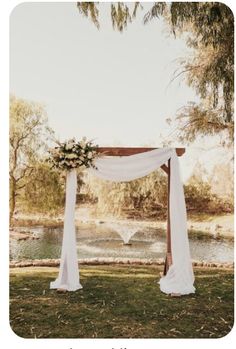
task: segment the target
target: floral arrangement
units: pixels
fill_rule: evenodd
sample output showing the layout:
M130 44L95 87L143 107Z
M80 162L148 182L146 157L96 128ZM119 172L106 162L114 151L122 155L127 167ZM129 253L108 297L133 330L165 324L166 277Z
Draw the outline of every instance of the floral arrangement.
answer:
M62 143L58 146L49 150L50 156L48 160L51 164L53 168L58 168L64 170L69 170L80 167L81 168L87 168L91 167L95 168L94 161L98 156L97 149L99 145L93 145L92 141L87 141L85 136L81 141L77 142L74 138Z

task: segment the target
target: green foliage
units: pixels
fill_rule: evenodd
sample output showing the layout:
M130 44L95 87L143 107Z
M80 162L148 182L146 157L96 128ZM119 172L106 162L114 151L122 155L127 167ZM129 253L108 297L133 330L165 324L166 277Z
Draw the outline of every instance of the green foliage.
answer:
M197 13L194 29L190 29L192 36L188 39L187 44L194 49L194 55L192 59L186 59L182 64L182 71L178 74L186 73L187 83L194 88L201 97L202 101L198 107L197 119L200 121L196 123L196 118L192 119L192 115L197 112L195 107L188 108L188 114L186 114L187 109L185 108L184 113L189 116L189 128L186 128L182 135L188 139L188 131L192 136L191 124L193 120L192 126L199 130L198 134L204 134L200 119L204 113L204 121L210 121L205 124L205 133L214 134L222 133L223 129L224 138L229 140L227 145L233 143L233 130L234 126L233 117L234 70L234 38L233 15L229 8L223 4L211 5L207 6L206 10L204 5L202 9L206 11L205 20L208 23L202 24L203 19ZM211 13L212 9L218 9L219 17L215 18Z
M43 134L45 130L45 126L47 121L45 111L41 105L33 102L29 102L25 100L16 98L15 96L11 96L10 99L10 170L12 174L20 176L24 171L28 164L34 162L40 151L45 145L42 141L39 136Z
M99 28L100 27L98 18L99 14L99 9L98 11L97 4L99 3L91 2L77 2L77 7L80 13L87 17L91 17L90 18L97 28Z
M34 165L42 155L46 148L46 143L48 139L53 134L52 130L48 127L46 114L42 105L34 102L31 102L11 96L10 101L10 174L10 218L12 217L15 209L16 199L21 193L27 182L30 178L34 170Z
M46 114L42 105L12 96L10 98L10 201L11 209L10 218L12 218L15 209L27 212L48 213L53 213L61 211L64 206L65 178L65 174L60 172L56 169L52 169L45 160L45 154L48 149L47 142L53 140L53 131L48 127ZM78 192L83 184L83 175L79 173L77 178Z
M182 65L183 70L178 75L182 73L187 73L187 79L189 84L194 87L203 100L206 99L209 94L212 95L212 109L223 105L221 116L225 122L231 122L233 117L234 65L234 17L230 8L223 3L215 2L171 2L169 6L167 4L164 8L160 7L160 3L155 3L146 16L149 20L159 17L168 7L170 14L170 24L174 34L189 33L187 41L187 45L194 49L194 54L193 59L187 59Z
M38 162L35 166L30 178L26 181L24 189L21 196L21 205L27 212L48 213L53 213L63 208L64 204L65 178L63 178L58 170L52 169L50 167L47 163L43 162Z
M232 213L233 211L233 205L232 201L228 198L223 198L211 192L213 191L209 182L203 180L201 177L193 175L188 182L184 187L186 206L188 212L213 214Z
M132 12L131 12L129 8L126 4L122 2L117 2L119 3L112 3L111 6L111 17L113 28L116 29L121 32L127 27L128 23L131 23L134 18L136 17L137 9L141 6L139 2L135 2L134 5Z
M178 114L176 119L178 122L177 138L183 143L191 143L198 137L212 136L216 134L221 134L222 138L221 144L226 147L230 147L233 145L234 131L234 122L225 122L222 117L223 112L222 108L214 109L209 106L208 108L201 104L199 106L195 103L190 103L181 109Z
M132 11L126 3L122 2L117 3L111 3L111 10L110 10L112 24L114 29L116 29L121 32L127 27L128 23L131 23L136 16L138 8L143 8L139 2L134 2L132 5ZM89 17L94 24L98 29L100 28L99 17L98 2L77 2L77 7L80 13L87 17Z
M117 183L101 180L91 176L85 179L85 186L83 190L88 199L91 203L97 203L97 208L100 213L116 215L117 216L126 216L134 218L166 218L167 208L167 176L160 171L156 171L147 176L140 179L129 182ZM187 211L190 213L203 213L214 214L229 213L233 212L233 202L232 195L233 191L230 187L226 196L222 196L222 192L218 194L212 191L212 175L210 179L203 179L204 170L199 167L199 171L194 171L194 174L184 186ZM218 188L223 179L219 176L222 171L221 167L214 169L214 181L218 183ZM229 177L226 181L229 182Z
M143 20L145 24L152 20L162 16L175 35L185 34L186 42L189 47L194 50L192 58L187 58L181 61L179 69L176 72L173 80L185 73L188 84L194 88L196 92L201 98L202 102L199 106L191 106L184 107L180 114L185 116L188 120L180 126L180 140L190 142L196 139L197 135L212 135L224 132L225 138L229 137L229 141L227 145L232 143L233 137L233 105L234 83L234 19L233 14L229 7L222 3L216 2L156 2L151 4L150 10L144 15ZM111 17L113 28L121 32L136 18L137 11L143 9L140 3L136 2L132 4L120 2L111 4ZM88 3L85 6L83 2L78 2L77 5L80 11L88 17L90 17L95 25L99 27L99 18L98 3ZM203 121L199 120L204 117Z
M223 141L223 145L232 145L234 129L233 114L234 74L234 19L233 14L229 7L222 3L212 2L207 3L205 2L172 2L170 6L170 24L175 35L183 33L187 34L186 44L193 49L193 58L188 58L182 61L179 68L175 74L174 79L185 73L186 75L188 84L193 87L202 100L201 105L189 105L180 111L178 118L181 122L179 126L179 139L183 142L192 142L199 136L222 134L227 141ZM152 9L150 19L157 17ZM153 8L157 7L157 11L159 5L154 4Z
M99 211L109 214L121 215L126 214L135 216L139 215L144 216L146 212L150 216L155 213L156 216L158 211L161 215L166 214L167 200L167 176L159 172L154 172L149 175L140 179L128 182L116 183L113 182L100 180L91 176L85 181L86 185L85 191L90 192L90 197L97 200L97 206Z

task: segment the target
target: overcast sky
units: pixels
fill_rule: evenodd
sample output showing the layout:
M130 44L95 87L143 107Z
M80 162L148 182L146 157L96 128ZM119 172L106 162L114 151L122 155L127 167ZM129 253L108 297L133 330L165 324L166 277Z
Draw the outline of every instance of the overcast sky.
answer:
M191 101L199 101L192 89L188 87L182 79L169 84L174 72L179 66L179 60L191 54L184 41L169 34L163 20L155 20L146 26L142 22L142 18L149 4L145 4L143 12L133 24L121 34L112 29L109 11L110 4L100 4L101 20L101 27L99 31L88 19L81 16L76 7L76 3L22 3L12 11L10 25L10 91L17 96L43 103L47 111L50 126L55 130L57 136L62 140L72 137L79 139L84 136L95 140L100 145L121 145L125 146L160 145L160 135L168 135L170 130L165 120L169 118L175 119L177 110ZM185 168L184 177L188 177L197 158L197 152L192 150L183 162Z

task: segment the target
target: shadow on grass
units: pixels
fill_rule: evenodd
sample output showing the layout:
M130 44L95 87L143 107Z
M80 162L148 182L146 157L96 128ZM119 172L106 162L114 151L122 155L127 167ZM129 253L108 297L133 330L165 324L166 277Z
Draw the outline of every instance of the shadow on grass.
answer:
M13 330L17 335L26 338L165 338L219 338L229 333L233 325L233 271L220 269L195 269L197 294L176 298L170 297L160 292L158 282L161 269L157 267L129 266L82 266L81 271L81 282L84 289L73 292L59 293L55 290L49 290L49 282L56 278L57 272L48 268L25 268L25 271L15 269L11 272L10 303L10 323Z

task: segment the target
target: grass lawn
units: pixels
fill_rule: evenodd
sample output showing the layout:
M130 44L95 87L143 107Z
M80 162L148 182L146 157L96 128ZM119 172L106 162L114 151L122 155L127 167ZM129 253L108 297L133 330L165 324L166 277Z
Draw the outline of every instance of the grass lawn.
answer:
M13 331L18 335L25 338L145 338L215 338L222 337L229 333L233 325L233 270L225 269L218 269L196 268L195 273L197 290L196 294L178 298L174 298L161 293L158 285L159 275L162 268L155 266L128 266L81 266L81 282L84 289L73 292L59 293L55 290L49 290L49 282L55 279L58 272L58 268L27 268L11 269L10 300L10 321Z

